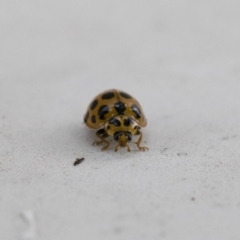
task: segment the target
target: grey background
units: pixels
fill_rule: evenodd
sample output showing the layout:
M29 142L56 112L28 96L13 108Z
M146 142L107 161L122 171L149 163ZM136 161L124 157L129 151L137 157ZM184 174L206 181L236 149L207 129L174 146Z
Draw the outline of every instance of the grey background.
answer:
M182 0L178 1L109 1L73 1L50 1L1 1L0 6L0 238L4 240L22 239L47 240L84 239L99 240L126 239L213 240L240 240L240 160L240 30L240 2L231 0L203 1ZM140 101L148 119L148 126L143 130L145 145L150 148L149 152L140 152L133 146L130 154L124 148L115 154L113 144L107 152L101 152L99 147L94 147L90 144L95 140L94 132L86 128L82 122L82 118L91 99L100 92L110 88L124 89ZM72 167L76 157L85 157L85 161L77 167Z

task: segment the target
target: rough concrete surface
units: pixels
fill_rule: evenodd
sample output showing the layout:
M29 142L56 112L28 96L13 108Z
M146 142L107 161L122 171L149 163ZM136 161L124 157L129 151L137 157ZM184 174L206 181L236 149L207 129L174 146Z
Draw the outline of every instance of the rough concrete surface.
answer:
M18 1L0 2L0 240L80 240L127 240L176 240L240 240L240 235L240 14L240 2L231 0L212 1L168 0L79 1ZM82 119L88 105L96 94L108 88L123 89L138 98L148 119L148 126L143 129L143 144L149 147L149 152L139 152L132 143L130 154L124 149L114 153L114 140L108 152L101 152L100 147L90 145L96 139L93 131L85 127ZM86 158L80 165L73 166L75 158Z

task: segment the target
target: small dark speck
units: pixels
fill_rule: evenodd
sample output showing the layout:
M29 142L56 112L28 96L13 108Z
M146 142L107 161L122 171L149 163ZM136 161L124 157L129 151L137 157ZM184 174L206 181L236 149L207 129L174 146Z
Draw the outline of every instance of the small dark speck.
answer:
M236 135L229 136L225 136L220 139L223 141L236 138L239 136L235 134Z
M76 159L73 165L75 166L83 162L84 160L84 158L76 158Z
M192 196L191 201L195 201L195 197L193 197Z
M162 153L168 150L168 148L166 146L165 148L161 150L161 154Z
M189 155L185 152L180 152L182 153L177 153L178 156L185 156Z

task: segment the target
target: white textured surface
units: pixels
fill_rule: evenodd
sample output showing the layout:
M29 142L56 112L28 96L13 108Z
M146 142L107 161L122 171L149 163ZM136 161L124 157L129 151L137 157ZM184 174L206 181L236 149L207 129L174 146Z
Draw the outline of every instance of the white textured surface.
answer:
M34 213L34 233L30 238L36 240L76 240L80 239L99 240L127 239L212 240L240 240L240 34L240 2L228 0L214 1L170 1L92 1L57 1L51 0L46 3L38 1L2 1L0 8L0 240L22 239L29 227L20 215L27 211ZM99 147L91 146L95 134L82 124L82 117L91 99L101 91L113 87L122 89L137 97L143 107L148 118L148 126L144 131L144 140L151 151L145 153L134 151L130 153L123 150L115 154L113 147L106 152L101 152ZM85 162L73 168L75 157L85 157Z

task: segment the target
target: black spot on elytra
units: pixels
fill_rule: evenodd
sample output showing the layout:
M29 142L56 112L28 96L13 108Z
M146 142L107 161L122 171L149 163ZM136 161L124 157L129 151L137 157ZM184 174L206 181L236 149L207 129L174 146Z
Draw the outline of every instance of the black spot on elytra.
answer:
M127 136L128 141L131 141L132 139L132 134L129 132L125 132L117 131L119 132L115 132L113 138L114 136L114 140L117 141L118 141L120 136L124 134L126 136Z
M132 97L132 96L124 92L120 92L119 94L123 97L127 99L131 99Z
M119 115L122 114L124 114L124 112L126 109L126 108L125 104L121 102L117 102L117 104L116 102L114 106Z
M124 118L124 126L130 126L130 125L132 121L130 118L126 118L125 120Z
M105 130L103 129L101 129L97 131L97 134L101 135L105 133Z
M118 141L120 136L124 133L122 132L117 131L119 132L115 132L113 138L114 136L114 140L117 141Z
M109 136L105 130L106 129L102 129L98 130L96 134L104 138L105 138Z
M115 96L114 92L108 92L102 95L102 97L103 101L105 99L110 99L114 97Z
M109 135L106 133L105 132L102 136L103 138L107 138Z
M140 135L142 133L138 130L135 134L136 135Z
M121 122L117 119L115 118L113 118L109 120L109 123L115 125L117 127L121 126Z
M91 118L92 123L96 123L96 118L94 114Z
M124 132L124 135L127 136L129 142L130 141L132 140L132 134L129 132Z
M95 100L91 103L90 108L92 110L94 110L98 103L98 100Z
M84 122L86 123L89 117L89 112L87 112L84 117Z
M137 118L141 118L141 112L138 106L134 104L131 106L132 111L135 113L136 117Z
M105 116L103 116L109 112L109 107L107 105L103 105L99 108L98 112L98 116L101 120L105 120Z

